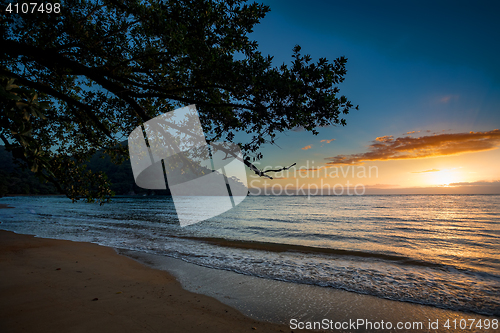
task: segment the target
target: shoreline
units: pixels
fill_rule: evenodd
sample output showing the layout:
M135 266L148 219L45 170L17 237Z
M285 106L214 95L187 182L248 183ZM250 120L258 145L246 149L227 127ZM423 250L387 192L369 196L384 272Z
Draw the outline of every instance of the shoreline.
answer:
M426 325L437 320L442 326L446 320L492 319L496 318L469 313L464 313L411 303L395 301L334 289L259 278L199 266L173 258L121 250L90 243L49 239L0 230L0 291L2 298L0 305L0 332L34 331L39 332L67 331L78 332L151 332L251 332L308 332L312 331L290 329L290 320L294 318L305 322L320 321L325 318L338 322L355 321L359 319L374 322L420 322ZM475 329L455 330L429 330L424 325L423 331L475 332ZM317 315L304 316L304 308L316 307ZM356 330L340 330L347 333Z
M325 318L338 322L363 319L375 322L387 321L396 322L412 322L416 321L428 324L429 320L433 321L438 320L443 324L448 320L469 320L500 319L499 317L483 315L470 312L463 312L410 302L392 300L364 294L327 287L274 280L240 274L230 271L222 270L200 266L174 258L128 250L119 250L119 252L151 267L166 271L176 277L184 289L213 297L254 319L289 325L290 319L297 319L303 321L320 321ZM475 330L458 330L450 330L456 332L472 332Z
M149 332L153 331L168 332L280 332L290 331L288 326L253 320L213 298L184 290L176 279L166 272L151 268L123 255L119 255L115 249L94 244L41 238L0 230L0 291L2 298L0 305L0 332L34 331L39 332Z
M101 320L102 332L113 331L114 321L124 317L123 321L150 322L155 329L171 321L178 323L180 319L167 310L160 313L153 308L166 308L174 306L175 311L192 312L192 302L206 304L196 310L197 316L206 318L204 324L197 324L197 329L178 325L176 332L206 331L214 324L213 331L231 331L234 327L227 324L235 320L224 316L229 308L245 320L257 329L271 332L278 331L290 332L290 320L315 321L326 319L340 322L362 318L372 321L418 321L426 324L437 319L442 324L447 320L480 320L500 318L465 312L461 312L408 302L391 300L332 288L268 279L200 266L170 257L99 245L94 243L44 238L0 230L0 268L5 276L0 277L0 291L4 296L9 294L11 281L18 281L22 286L17 285L17 293L24 297L22 306L16 303L20 300L13 296L3 297L0 306L2 313L17 311L12 320L10 315L0 315L0 331L5 331L3 324L15 321L20 323L29 322L33 316L38 317L44 325L55 320L49 316L60 311L55 308L39 317L39 307L53 308L52 303L66 302L61 312L86 312L94 306L82 301L82 290L72 290L81 285L82 270L77 262L68 261L68 252L74 257L82 256L91 259L92 276L87 280L107 294L108 307L119 309L110 311L106 307L98 308L99 315L108 318ZM165 298L155 281L158 274L165 276L164 282L177 293L183 293L182 302L173 304L162 304L172 300ZM40 262L50 263L60 275L66 274L64 284L66 293L56 286L57 282L47 281L48 271L40 269ZM142 312L136 314L125 306L136 307L130 304L123 305L119 295L125 294L133 296L140 294L153 295L152 299L138 298ZM131 289L112 292L113 286L129 276L126 285ZM200 309L211 309L214 302L225 309L222 313L205 312ZM138 276L129 272L130 265L141 267L145 270ZM76 321L93 320L88 313L79 316L72 314ZM77 293L78 308L66 298L72 298ZM97 296L91 299L91 304L98 303L104 298ZM82 331L95 330L99 332L99 328L86 326ZM269 324L270 327L260 328L252 323ZM33 284L37 292L28 295L24 291L33 289ZM70 273L58 262L62 260L70 269ZM476 330L458 329L452 332L472 332ZM133 331L148 330L144 327L136 326ZM78 325L64 327L73 331ZM14 208L0 203L0 208ZM234 332L247 331L248 327L239 329ZM178 285L174 288L168 281L173 281ZM205 297L209 303L202 300L195 296ZM136 264L125 264L127 260ZM39 331L39 326L31 326ZM44 328L49 332L55 329ZM140 284L141 288L133 289ZM123 328L127 332L126 324Z

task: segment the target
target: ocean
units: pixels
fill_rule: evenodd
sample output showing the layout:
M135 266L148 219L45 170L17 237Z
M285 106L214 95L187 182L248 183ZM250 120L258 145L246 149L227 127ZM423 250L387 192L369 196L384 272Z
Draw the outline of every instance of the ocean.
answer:
M171 197L158 196L138 197L116 197L111 203L100 206L96 204L74 203L63 197L8 197L0 199L0 203L12 205L15 209L0 209L0 229L42 237L95 243L120 249L175 258L198 265L263 278L344 290L394 300L428 305L440 308L500 317L500 195L393 195L367 196L250 196L232 210L203 222L180 228Z

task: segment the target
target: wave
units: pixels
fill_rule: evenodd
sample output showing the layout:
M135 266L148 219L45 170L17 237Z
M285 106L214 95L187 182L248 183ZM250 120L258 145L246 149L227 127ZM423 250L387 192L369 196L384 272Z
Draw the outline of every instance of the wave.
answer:
M199 241L209 244L231 248L255 250L274 252L293 252L307 254L320 254L340 256L346 256L378 259L397 262L399 264L416 266L433 267L443 268L445 265L403 256L379 253L340 249L328 248L323 248L300 245L278 243L243 240L234 240L221 238L209 237L177 236L171 235L170 237L187 239Z
M398 265L437 269L443 271L457 271L466 272L487 278L500 279L500 275L494 274L474 269L470 267L466 269L458 265L452 265L423 260L394 254L361 251L330 248L324 248L301 245L245 240L239 240L211 237L198 237L182 235L169 235L169 237L196 241L218 246L237 249L265 251L277 253L284 252L319 255L342 257L347 257L365 259L372 259L378 261L382 261L391 262Z
M188 243L178 243L169 249L157 251L146 250L145 252L169 256L206 267L230 271L241 274L263 278L344 290L389 299L433 306L458 311L472 312L485 315L500 315L500 302L496 294L498 290L498 280L486 273L475 273L465 270L442 268L446 266L405 257L365 252L312 247L308 246L204 237L176 237L168 236ZM317 255L336 256L335 260L321 259ZM353 257L374 259L367 262L353 260ZM239 249L263 251L261 253L243 252ZM400 263L412 265L419 265L420 267L403 267ZM200 244L213 245L213 247L207 247ZM471 285L471 281L478 282Z

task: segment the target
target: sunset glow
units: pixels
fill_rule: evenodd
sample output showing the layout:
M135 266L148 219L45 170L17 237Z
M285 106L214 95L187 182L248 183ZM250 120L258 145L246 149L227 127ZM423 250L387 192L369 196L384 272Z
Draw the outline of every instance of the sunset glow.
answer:
M448 186L453 183L458 183L463 181L463 177L458 170L442 170L435 172L430 173L425 177L428 179L429 185L441 185Z
M481 20L474 23L470 20L470 11L473 6L461 7L451 15L432 16L430 11L414 6L404 14L404 23L396 13L402 4L378 12L375 6L369 10L348 2L323 2L320 9L302 2L288 2L270 1L273 9L252 34L260 41L259 47L264 52L274 51L273 64L277 66L292 61L287 51L298 43L315 61L326 54L344 55L348 58L346 80L339 85L340 93L346 95L359 109L346 115L347 126L327 126L318 128L319 134L315 136L300 127L277 136L275 145L265 146L259 166L269 169L298 163L295 168L303 167L311 169L356 166L374 167L378 168L378 177L359 177L348 172L335 177L320 175L310 172L298 179L285 175L276 175L276 179L268 180L269 186L277 185L290 187L327 184L364 184L367 193L375 194L450 193L500 193L500 69L496 55L500 52L500 44L490 42L498 38L497 33L483 24L488 21L493 28L498 24L489 11L479 9ZM331 20L330 13L339 11L339 6L358 15L341 17ZM254 186L262 188L264 180L255 179ZM397 29L387 29L388 22ZM374 10L380 16L373 16Z

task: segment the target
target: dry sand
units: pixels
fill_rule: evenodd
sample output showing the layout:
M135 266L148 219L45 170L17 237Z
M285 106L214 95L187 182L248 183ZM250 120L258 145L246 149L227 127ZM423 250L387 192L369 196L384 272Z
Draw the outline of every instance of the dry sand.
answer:
M0 332L208 332L290 332L290 327L252 320L230 307L210 297L189 292L181 288L180 284L168 273L147 267L129 258L117 254L114 249L93 244L37 238L0 230Z

